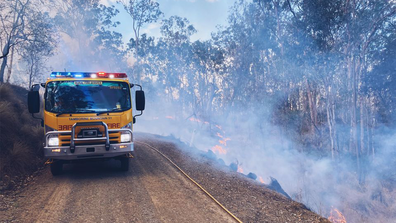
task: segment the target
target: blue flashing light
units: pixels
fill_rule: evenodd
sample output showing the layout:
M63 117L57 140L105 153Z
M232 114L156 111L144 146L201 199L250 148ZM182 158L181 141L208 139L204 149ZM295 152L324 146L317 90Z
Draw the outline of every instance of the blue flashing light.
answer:
M50 75L51 78L62 78L60 77L67 78L111 78L109 79L118 78L127 78L127 75L124 73L113 73L97 72L99 73L91 72L52 72Z

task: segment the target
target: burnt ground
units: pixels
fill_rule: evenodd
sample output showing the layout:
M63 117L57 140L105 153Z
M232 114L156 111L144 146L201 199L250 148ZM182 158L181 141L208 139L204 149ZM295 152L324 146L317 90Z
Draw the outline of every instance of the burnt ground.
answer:
M145 142L158 149L167 156L196 181L200 184L220 202L225 206L243 222L329 222L328 220L310 211L302 204L291 200L280 194L269 189L264 185L239 173L232 171L230 167L220 164L212 159L208 159L206 154L180 143L172 137L167 137L145 134L138 134L137 141Z
M119 161L112 161L66 165L64 174L53 178L47 166L35 176L29 180L23 188L12 191L0 192L0 222L235 222L232 218L166 160L144 143L156 148L166 155L201 185L229 210L244 222L330 222L308 210L305 206L267 188L263 185L208 158L198 150L186 146L170 138L146 134L136 134L136 157L131 160L129 172L119 172Z

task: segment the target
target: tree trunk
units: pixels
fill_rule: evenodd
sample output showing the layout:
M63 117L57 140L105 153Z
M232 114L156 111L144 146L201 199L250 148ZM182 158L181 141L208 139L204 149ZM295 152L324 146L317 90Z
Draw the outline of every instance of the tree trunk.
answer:
M330 151L331 149L332 160L334 160L335 156L334 146L333 129L331 121L330 107L329 102L327 102L328 104L326 105L326 109L328 125L329 130L330 142Z
M360 147L361 159L361 163L359 175L359 182L362 183L364 182L365 176L365 172L364 170L366 166L365 159L366 156L365 151L365 127L366 124L364 116L365 116L365 107L364 98L361 98L360 103Z
M367 135L368 143L368 156L371 151L372 160L373 159L375 158L375 149L373 145L373 138L372 140L373 133L372 129L375 125L375 119L373 118L373 114L371 104L370 102L370 106L368 110L369 113L368 118L368 124L369 122L368 131L368 137Z
M335 105L332 90L330 85L328 88L328 98L326 107L327 119L329 129L329 133L330 139L332 159L334 160L335 158L336 153L338 149L337 150L336 135L335 116Z
M14 55L14 47L12 47L11 49L11 53L10 57L11 56L10 60L10 64L8 70L7 78L6 82L9 83L9 82L12 72L13 59Z
M4 77L5 69L7 64L7 60L8 56L4 56L6 57L3 57L2 63L0 69L0 83L4 83ZM6 54L9 50L9 44L5 44L4 48L3 49L3 55L7 55Z
M315 100L311 91L309 83L307 79L305 79L306 86L308 99L308 103L310 112L311 124L311 132L314 134L317 123L317 117L316 106L314 100Z
M30 55L30 58L31 62L30 60L29 75L29 83L28 87L29 89L31 85L32 87L32 83L34 75L34 70L33 72L34 64L34 56L32 55Z
M350 85L351 94L350 107L350 153L356 155L356 158L357 172L360 172L360 153L358 144L357 129L357 80L356 75L357 77L355 66L355 60L354 56L350 54L348 60L348 74Z

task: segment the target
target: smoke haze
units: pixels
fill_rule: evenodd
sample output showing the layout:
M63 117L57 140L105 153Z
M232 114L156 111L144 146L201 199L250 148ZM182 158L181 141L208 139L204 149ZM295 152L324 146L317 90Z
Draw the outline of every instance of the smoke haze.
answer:
M121 33L114 32L119 25L115 19L120 14L129 19L120 22L132 33L132 20L121 5L114 6L114 1L106 1L106 6L100 5L98 0L86 1L67 0L69 4L55 1L51 14L54 26L52 35L58 38L54 56L46 57L49 71L89 71L126 72L132 83L141 84L146 93L146 112L138 118L133 130L166 136L172 135L188 145L203 151L211 150L228 165L236 163L244 174L254 173L267 184L273 176L294 200L299 201L326 218L334 207L345 215L348 222L391 222L396 219L395 188L396 183L395 124L394 119L396 90L394 80L395 68L395 5L388 1L361 1L362 7L354 7L351 1L237 1L229 10L228 24L218 29L209 40L190 41L200 31L186 18L164 14L151 15L141 27L141 35L124 42ZM25 70L28 62L14 62L11 82L26 86ZM160 36L153 37L143 32L160 24ZM43 82L49 76L33 76L37 82ZM16 54L15 58L24 58Z

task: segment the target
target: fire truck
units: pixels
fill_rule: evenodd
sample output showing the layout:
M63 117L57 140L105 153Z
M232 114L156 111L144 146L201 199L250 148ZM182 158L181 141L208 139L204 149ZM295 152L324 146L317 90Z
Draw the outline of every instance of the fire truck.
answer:
M123 73L85 72L52 72L49 79L44 83L32 85L28 95L28 108L33 118L40 119L45 132L44 155L50 162L52 175L58 175L62 173L64 164L95 159L120 159L122 171L129 171L129 158L133 157L134 148L133 137L133 126L137 116L142 115L145 105L145 95L140 85L129 83L127 75ZM132 96L134 92L135 97L135 110L140 113L133 116ZM45 89L42 100L39 91L41 87ZM131 89L136 86L140 88L132 93ZM43 114L43 118L34 116L37 113ZM43 108L41 113L41 103Z

